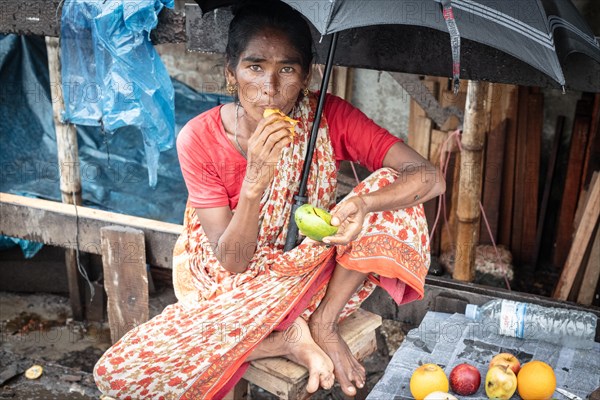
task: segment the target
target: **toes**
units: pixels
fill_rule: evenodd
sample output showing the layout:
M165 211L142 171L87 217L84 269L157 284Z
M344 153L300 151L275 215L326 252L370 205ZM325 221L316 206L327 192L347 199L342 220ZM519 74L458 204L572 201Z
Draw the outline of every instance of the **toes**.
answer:
M356 388L352 385L343 386L341 385L342 390L346 395L351 397L355 396L357 392Z
M334 375L331 373L328 374L324 376L322 374L321 379L321 385L324 389L329 390L333 385L335 381Z
M350 374L350 380L355 383L356 388L360 388L359 389L363 388L366 380L362 373L361 372L357 370L353 370Z
M358 361L354 359L354 367L352 371L354 378L355 376L354 382L358 384L356 385L360 388L363 388L362 387L366 381L366 371L364 367ZM360 381L360 386L359 384Z
M306 387L306 391L309 393L313 393L317 391L319 387L320 383L320 377L318 373L310 373L308 383Z
M355 396L356 394L356 389L349 379L345 376L337 376L341 388L344 393L348 396Z

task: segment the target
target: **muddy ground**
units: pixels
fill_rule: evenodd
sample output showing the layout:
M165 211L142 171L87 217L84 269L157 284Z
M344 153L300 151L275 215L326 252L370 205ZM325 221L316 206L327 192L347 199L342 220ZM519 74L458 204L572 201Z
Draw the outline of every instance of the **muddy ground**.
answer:
M101 394L95 387L91 374L94 364L100 356L110 345L110 334L107 323L83 323L72 320L68 297L50 294L24 294L0 292L0 399L39 400L76 400L99 399ZM384 320L383 326L378 330L378 351L363 362L368 372L367 393L382 376L392 354L400 346L405 334L400 322ZM150 316L156 315L167 305L176 301L172 289L164 287L158 289L150 298ZM341 399L345 398L338 386L331 390L319 392L313 399ZM35 364L43 366L43 373L38 379L32 380L26 378L23 373ZM277 398L256 387L252 387L252 398L268 400Z

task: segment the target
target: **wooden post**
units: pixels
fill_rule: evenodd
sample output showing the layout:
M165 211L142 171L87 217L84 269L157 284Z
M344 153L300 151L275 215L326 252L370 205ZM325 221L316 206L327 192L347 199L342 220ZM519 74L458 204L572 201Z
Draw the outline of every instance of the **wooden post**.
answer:
M234 387L228 394L226 394L223 400L246 400L250 399L250 393L249 382L242 378Z
M512 219L514 207L514 196L515 186L517 146L519 90L517 86L509 85L503 97L503 102L506 108L505 114L506 114L507 127L504 151L505 155L503 165L501 194L502 192L502 199L499 220L499 233L497 243L503 244L510 248L512 237Z
M485 134L489 126L489 94L490 84L483 82L469 81L468 85L465 112L464 128L461 141L462 146L457 215L458 224L457 229L455 266L453 274L454 279L465 281L473 281L475 274L474 264L476 247L479 237L480 208L479 203L481 198L483 151L485 138Z
M577 303L589 306L593 304L594 297L600 276L600 229L597 225L592 244L592 246L585 270L580 290L577 299Z
M60 182L61 198L64 203L78 205L82 205L80 168L78 153L77 133L73 125L62 123L61 114L64 108L64 99L62 89L62 84L59 39L54 37L46 37L51 95L56 136ZM84 300L85 296L81 286L77 264L77 254L75 250L66 250L65 255L71 306L74 320L84 320Z
M124 334L138 325L147 321L149 316L148 299L148 276L146 268L144 231L131 228L116 226L101 227L101 241L104 284L107 295L107 304L109 324L113 343L120 339Z
M581 222L577 228L572 242L573 244L570 250L553 295L554 299L567 300L571 290L578 271L581 267L588 246L591 242L593 238L592 236L597 223L600 217L600 179L596 178L589 190L589 195L582 217Z

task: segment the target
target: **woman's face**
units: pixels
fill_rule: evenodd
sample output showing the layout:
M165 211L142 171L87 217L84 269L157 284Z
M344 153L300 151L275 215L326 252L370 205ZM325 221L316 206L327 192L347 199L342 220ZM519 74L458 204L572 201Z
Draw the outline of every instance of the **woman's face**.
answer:
M234 84L238 83L238 96L247 116L257 121L261 120L265 108L278 108L287 114L291 111L301 90L308 86L308 73L302 69L300 53L294 48L285 34L280 31L267 28L255 35L248 43L247 47L240 55L238 65L227 68L228 82Z

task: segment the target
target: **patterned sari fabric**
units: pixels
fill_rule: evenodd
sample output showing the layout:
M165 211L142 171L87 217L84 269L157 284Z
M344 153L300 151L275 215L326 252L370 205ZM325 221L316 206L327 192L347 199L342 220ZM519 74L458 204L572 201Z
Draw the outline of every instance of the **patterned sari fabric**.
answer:
M129 332L109 349L97 363L94 372L97 385L104 394L121 399L212 399L221 396L224 386L240 376L247 357L257 345L274 330L287 329L299 314L307 320L325 294L328 281L337 262L348 269L369 272L368 278L352 297L342 312L341 319L351 315L379 284L400 303L422 298L424 282L430 259L426 219L421 206L398 210L368 214L361 233L355 241L345 246L321 246L305 241L291 251L283 252L293 195L298 191L304 157L317 100L312 96L303 98L291 116L299 120L294 141L284 152L274 171L273 181L261 200L257 248L246 271L239 274L230 273L220 265L192 207L186 208L184 230L174 249L174 286L179 302L169 306L159 315ZM325 118L320 125L307 190L309 203L327 209L333 209L336 192L336 167ZM394 171L384 168L376 172L357 186L350 196L374 191L399 179ZM252 179L250 172L245 179Z

